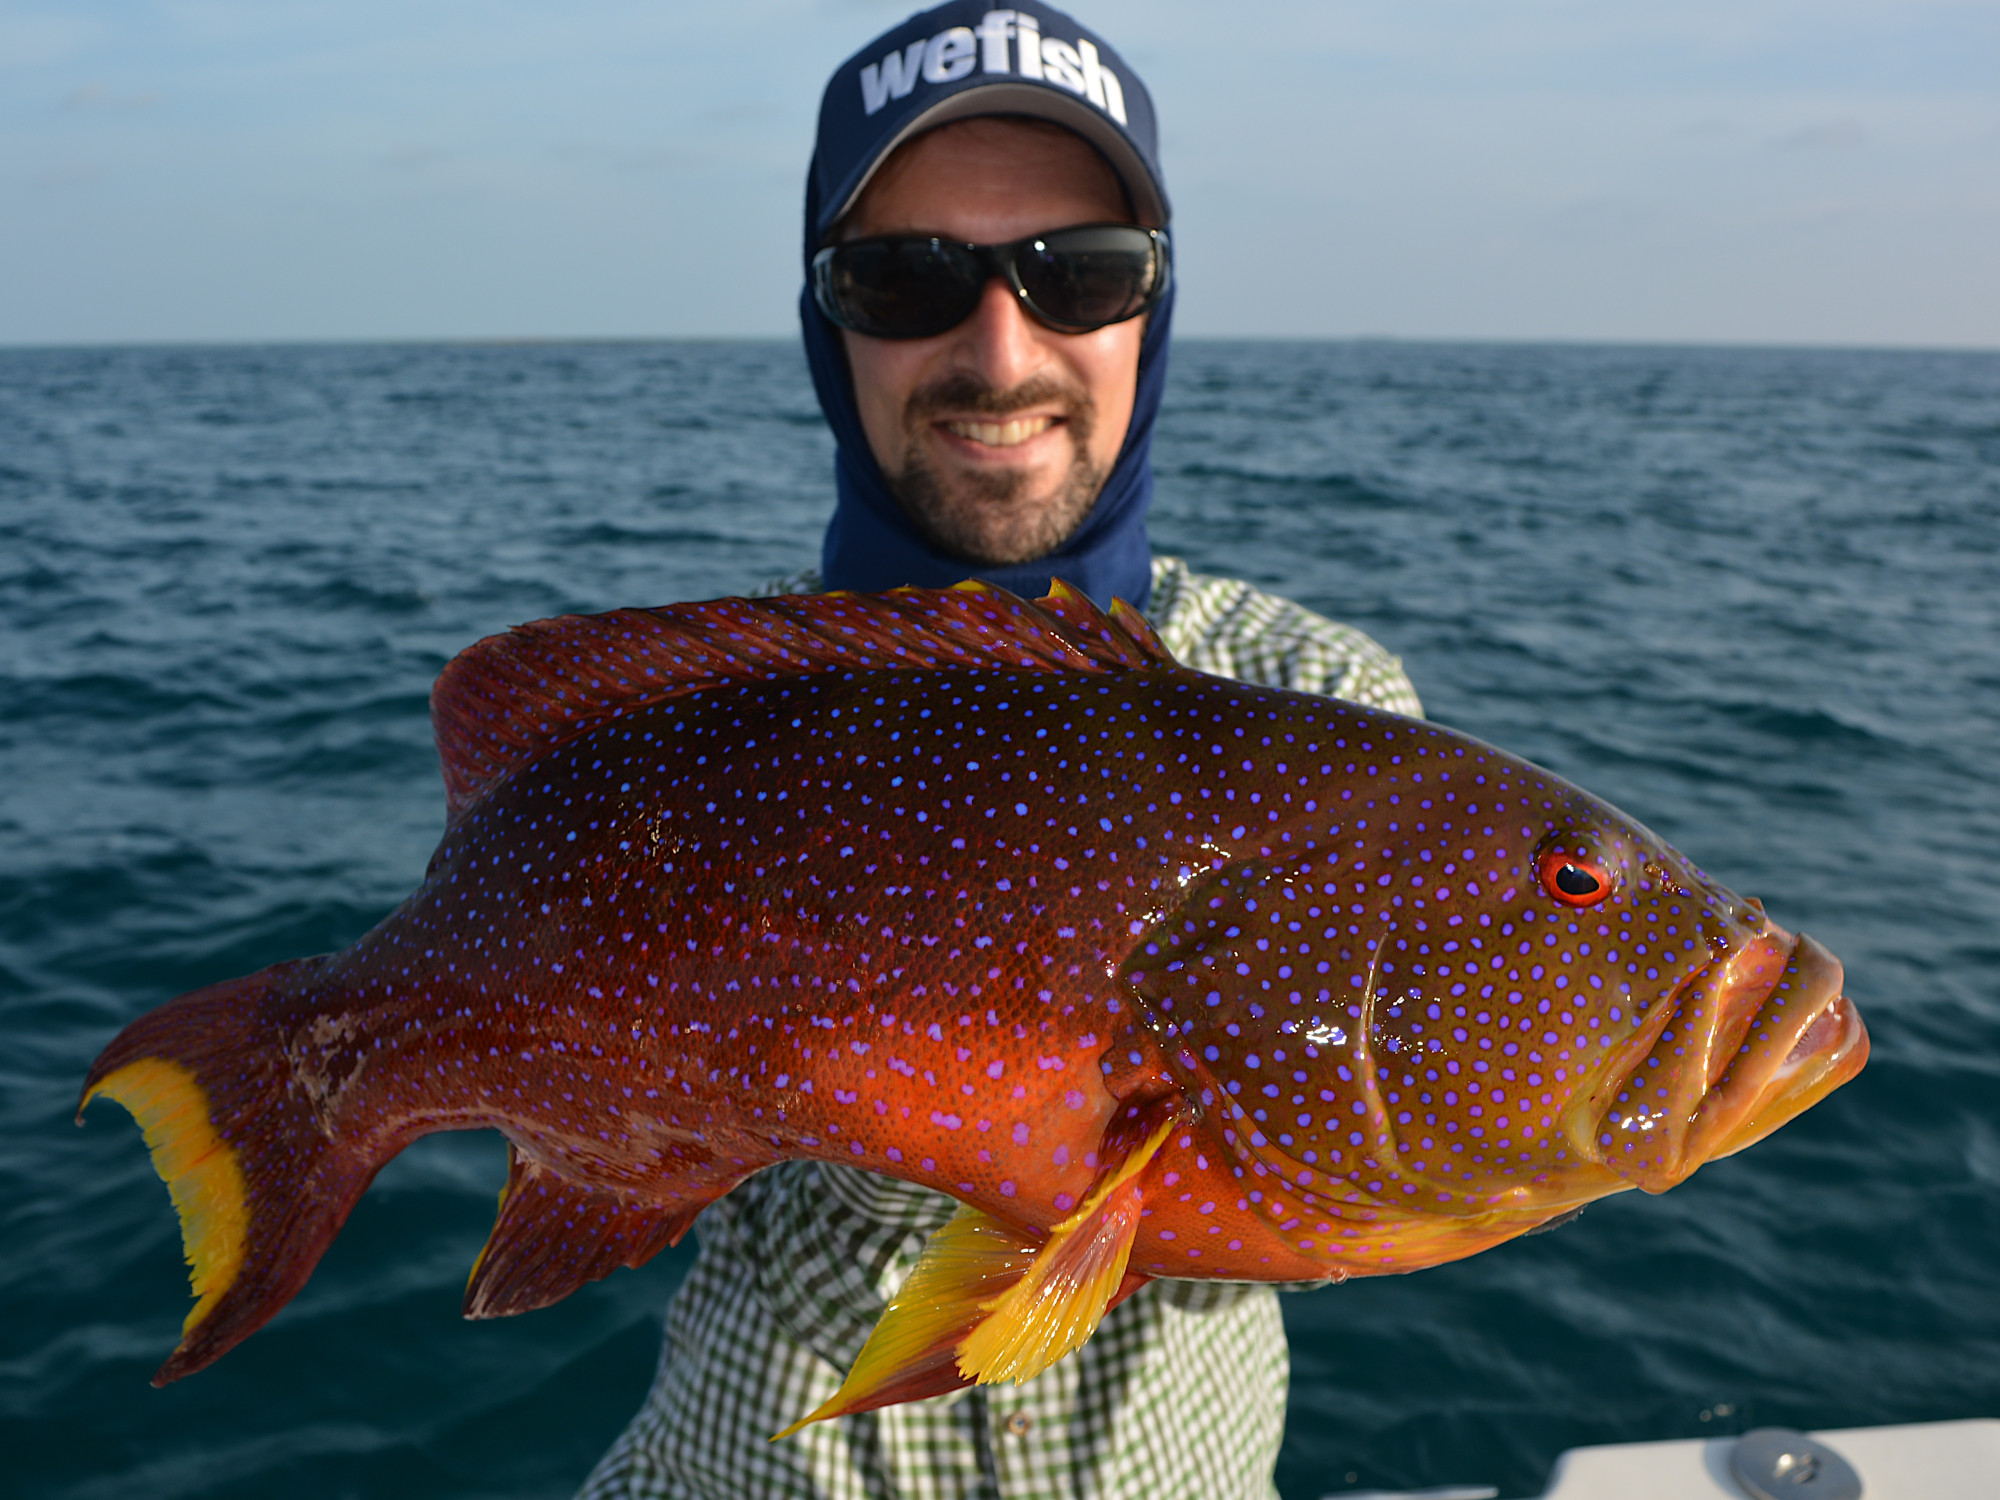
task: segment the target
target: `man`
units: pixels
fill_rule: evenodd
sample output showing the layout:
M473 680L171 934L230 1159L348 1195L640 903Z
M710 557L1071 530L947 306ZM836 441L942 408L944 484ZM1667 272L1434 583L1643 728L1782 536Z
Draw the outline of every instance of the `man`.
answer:
M1177 657L1200 670L1420 713L1400 666L1368 638L1238 582L1203 577L1146 544L1150 435L1162 396L1173 288L1151 98L1109 45L1057 10L985 10L985 0L959 0L911 18L841 65L825 92L807 198L803 332L818 395L837 440L837 506L818 569L765 591L941 586L979 576L1034 598L1059 576L1105 604L1118 595L1144 609ZM1084 1347L1027 1384L991 1386L816 1424L777 1444L767 1438L830 1396L953 1200L908 1184L835 1165L793 1161L760 1173L702 1216L699 1259L669 1310L660 1371L645 1407L584 1486L583 1497L757 1497L1270 1496L1289 1373L1281 1319L1268 1286L1155 1281L1113 1310Z

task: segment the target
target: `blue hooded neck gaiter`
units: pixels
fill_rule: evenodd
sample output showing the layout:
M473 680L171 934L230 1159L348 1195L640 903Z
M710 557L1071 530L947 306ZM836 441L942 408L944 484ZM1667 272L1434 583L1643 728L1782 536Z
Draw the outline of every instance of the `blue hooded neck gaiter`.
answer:
M837 506L823 542L821 572L826 588L873 592L905 585L944 587L972 577L994 583L1030 599L1046 593L1052 577L1066 581L1106 608L1116 595L1144 610L1150 594L1151 554L1145 521L1153 490L1150 444L1166 376L1172 289L1153 312L1142 344L1133 414L1121 453L1082 526L1054 552L1036 560L1008 565L981 565L942 552L921 533L891 493L863 432L839 331L826 321L808 293L802 297L801 315L808 360L818 397L837 442L835 465Z
M984 113L1038 116L1072 128L1104 153L1144 215L1164 226L1168 209L1158 173L1152 103L1139 80L1108 45L1058 10L991 12L976 0L956 0L906 20L844 63L828 84L806 196L804 258L807 265L879 164L896 146L937 123ZM820 312L808 284L800 299L801 330L816 392L837 444L835 467L837 506L824 540L821 571L825 588L873 592L900 586L944 587L974 577L1034 599L1058 577L1107 607L1115 595L1143 610L1149 601L1152 560L1145 521L1152 494L1151 440L1164 389L1174 292L1172 284L1150 315L1139 356L1134 407L1121 452L1079 530L1052 553L1027 563L985 566L946 554L927 539L893 496L864 433L840 331ZM1088 68L1063 70L1041 64L1042 56L1085 58Z

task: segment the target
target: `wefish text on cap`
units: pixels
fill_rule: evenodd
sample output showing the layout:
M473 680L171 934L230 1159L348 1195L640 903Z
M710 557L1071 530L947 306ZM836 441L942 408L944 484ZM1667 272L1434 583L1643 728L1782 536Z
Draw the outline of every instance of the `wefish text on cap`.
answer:
M812 175L814 213L808 234L822 244L889 154L913 136L957 119L1000 114L1040 118L1070 129L1098 149L1119 176L1139 222L1164 228L1170 211L1157 158L1157 131L1152 102L1142 82L1105 40L1054 8L992 9L982 0L954 0L911 17L864 47L836 69L823 97Z
M1042 80L1084 97L1122 125L1128 123L1122 84L1116 73L1104 66L1097 44L1083 36L1072 43L1042 34L1040 18L1027 11L989 10L976 28L953 26L884 54L879 63L863 65L858 76L865 114L874 115L892 98L906 98L920 81L934 85L955 82L971 74L976 64L983 75L1005 75L1012 71L1025 78ZM1013 65L1010 70L1010 40L1013 44Z

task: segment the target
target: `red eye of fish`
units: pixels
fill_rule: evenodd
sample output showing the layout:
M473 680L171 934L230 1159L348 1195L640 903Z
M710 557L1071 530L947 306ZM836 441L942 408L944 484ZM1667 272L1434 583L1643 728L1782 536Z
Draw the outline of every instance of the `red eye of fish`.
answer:
M1581 908L1595 905L1608 897L1613 888L1613 879L1601 862L1579 852L1572 852L1558 846L1545 849L1538 858L1538 876L1545 892L1556 901L1568 906Z

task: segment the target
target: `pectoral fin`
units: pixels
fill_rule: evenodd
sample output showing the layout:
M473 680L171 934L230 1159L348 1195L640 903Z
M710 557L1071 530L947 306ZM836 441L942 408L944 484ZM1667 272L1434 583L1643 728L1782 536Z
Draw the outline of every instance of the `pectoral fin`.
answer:
M955 1391L973 1382L958 1369L957 1347L979 1324L994 1301L1019 1282L1035 1260L1043 1237L1037 1232L1004 1223L972 1207L962 1206L951 1220L931 1236L920 1259L876 1325L842 1386L826 1403L773 1437L784 1438L815 1421Z
M1070 1218L1057 1225L1023 1277L985 1308L986 1314L958 1347L959 1372L979 1383L1028 1380L1088 1340L1122 1283L1139 1222L1142 1198L1136 1180L1176 1123L1170 1116L1105 1180Z
M1075 1213L1046 1233L1009 1224L966 1206L928 1241L922 1257L875 1327L843 1385L828 1402L775 1436L782 1439L814 1421L946 1393L970 1384L1028 1380L1085 1342L1118 1296L1143 1283L1127 1277L1126 1268L1140 1216L1139 1176L1177 1122L1169 1115L1101 1181Z

